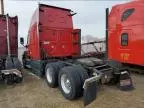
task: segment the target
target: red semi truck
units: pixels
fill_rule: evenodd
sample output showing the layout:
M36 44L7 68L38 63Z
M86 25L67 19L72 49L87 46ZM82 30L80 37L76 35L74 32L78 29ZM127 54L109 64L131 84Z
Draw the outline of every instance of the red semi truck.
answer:
M40 3L32 18L28 34L28 42L26 46L27 50L23 53L23 63L24 67L28 68L32 68L34 73L40 76L45 76L47 84L51 87L55 87L59 86L60 90L64 97L70 100L79 97L83 94L84 98L85 105L89 104L93 100L96 98L96 92L98 84L104 84L117 83L122 90L127 90L133 88L131 79L128 70L122 68L118 68L110 65L109 64L108 60L101 60L93 56L88 55L88 56L81 55L81 29L74 29L73 27L72 16L76 14L69 9L52 6L41 4ZM24 40L25 39L21 38L21 44L24 44ZM108 10L106 15L108 20Z
M143 58L144 53L143 49L144 35L143 37L144 31L144 19L143 21L144 15L142 14L144 11L144 1L142 0L138 0L136 1L135 1L127 3L114 6L111 11L109 15L108 33L108 56L109 59L114 60L123 64L123 66L125 66L132 70L139 71L143 72L144 60L144 56Z
M1 45L0 50L0 81L5 82L8 84L12 84L16 82L21 82L22 80L22 74L19 70L23 69L22 68L21 62L18 59L18 18L17 16L13 17L11 17L7 14L8 15L0 15L0 47Z

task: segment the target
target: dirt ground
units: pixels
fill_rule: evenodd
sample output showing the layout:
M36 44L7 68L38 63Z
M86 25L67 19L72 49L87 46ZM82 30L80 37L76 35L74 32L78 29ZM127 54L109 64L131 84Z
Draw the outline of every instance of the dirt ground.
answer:
M29 71L25 70L24 69L25 75L23 83L11 86L9 86L1 84L0 87L0 108L83 108L83 98L78 99L73 101L69 101L64 98L61 94L58 88L52 88L48 87L44 79L41 79L37 77L30 74ZM144 75L134 74L132 74L132 76L135 88L133 91L129 92L124 92L119 90L114 86L103 86L98 94L97 99L92 103L85 108L144 108Z

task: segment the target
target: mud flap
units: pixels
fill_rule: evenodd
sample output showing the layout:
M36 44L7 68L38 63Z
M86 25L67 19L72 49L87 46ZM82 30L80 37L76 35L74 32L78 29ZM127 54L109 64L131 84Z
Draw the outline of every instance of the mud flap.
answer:
M122 73L121 71L120 77L119 86L120 90L126 91L133 90L134 89L133 85L132 80L129 73L127 72L129 71L123 71Z
M97 91L97 81L98 77L93 77L85 80L83 88L84 88L84 92L83 96L84 100L84 106L86 106L96 99Z

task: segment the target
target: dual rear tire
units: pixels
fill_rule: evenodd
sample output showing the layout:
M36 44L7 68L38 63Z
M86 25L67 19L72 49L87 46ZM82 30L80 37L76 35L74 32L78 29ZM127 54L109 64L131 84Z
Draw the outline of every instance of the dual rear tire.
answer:
M49 86L53 88L57 87L58 85L58 76L60 69L64 67L66 65L62 62L58 62L54 63L50 63L46 65L45 72L46 81Z
M46 66L45 72L46 80L47 84L51 87L57 87L59 84L59 88L63 96L68 99L71 100L79 97L82 96L83 92L83 86L84 82L88 77L88 75L86 71L81 65L69 66L64 66L66 65L62 62L57 63L59 62L55 63L51 63L47 65Z
M81 96L82 96L83 92L83 86L84 82L88 77L88 75L86 71L82 66L78 65L76 66L69 66L64 68L60 70L59 75L58 81L59 83L59 88L64 97L70 100L75 99Z

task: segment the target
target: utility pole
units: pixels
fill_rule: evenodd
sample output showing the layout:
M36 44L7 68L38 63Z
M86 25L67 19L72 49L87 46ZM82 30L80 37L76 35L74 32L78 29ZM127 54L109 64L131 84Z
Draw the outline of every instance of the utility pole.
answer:
M4 0L0 0L0 14L4 14Z

